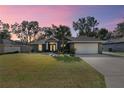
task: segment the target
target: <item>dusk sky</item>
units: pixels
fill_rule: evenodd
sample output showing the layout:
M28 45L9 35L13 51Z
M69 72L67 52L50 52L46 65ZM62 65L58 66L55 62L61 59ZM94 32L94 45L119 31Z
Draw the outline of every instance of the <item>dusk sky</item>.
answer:
M124 19L124 6L94 6L78 5L70 6L72 5L64 6L59 6L61 5L55 6L49 6L41 5L23 6L25 5L20 6L16 5L18 6L0 6L0 20L1 20L6 23L12 24L16 22L20 23L21 22L24 20L33 21L38 21L41 27L46 26L51 26L51 24L59 25L61 24L66 25L70 27L74 37L76 33L74 31L72 27L72 22L78 20L78 18L89 16L93 16L97 19L99 23L99 28L104 27L110 30L113 30L115 28L116 24L123 21Z

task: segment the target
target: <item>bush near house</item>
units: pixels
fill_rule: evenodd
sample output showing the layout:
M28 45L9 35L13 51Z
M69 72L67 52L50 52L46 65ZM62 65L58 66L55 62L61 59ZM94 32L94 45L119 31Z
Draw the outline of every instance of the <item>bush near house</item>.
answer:
M58 61L65 62L81 62L82 60L78 57L74 57L73 55L73 57L69 55L61 55L56 57L55 57Z

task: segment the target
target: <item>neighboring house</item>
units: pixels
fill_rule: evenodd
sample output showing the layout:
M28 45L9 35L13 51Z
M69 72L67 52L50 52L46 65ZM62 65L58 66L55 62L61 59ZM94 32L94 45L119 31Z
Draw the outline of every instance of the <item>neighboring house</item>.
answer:
M72 40L67 43L70 43L70 47L73 47L75 50L75 54L93 54L102 53L102 42L104 42L100 40L92 37L81 36L79 37L70 39Z
M124 36L123 38L113 39L109 40L104 43L103 44L103 51L116 52L122 52L120 51L124 52Z
M30 47L25 44L18 41L14 41L6 39L1 39L0 42L0 53L5 53L18 52L28 52L30 48L28 48Z
M43 39L36 41L35 41L31 43L32 45L32 51L35 52L53 52L57 51L60 46L59 47L60 43L59 45L59 40L58 39L54 37L50 37L50 38Z

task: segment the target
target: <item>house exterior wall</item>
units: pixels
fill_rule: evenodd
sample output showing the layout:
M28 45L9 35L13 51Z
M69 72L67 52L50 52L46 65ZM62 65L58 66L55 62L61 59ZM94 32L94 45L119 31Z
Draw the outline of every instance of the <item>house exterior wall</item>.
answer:
M50 42L46 42L45 44L39 44L41 43L37 44L32 44L32 52L49 52L52 51L50 52L54 51L53 52L57 51L59 46L57 45L59 45L58 42L52 42L54 41ZM41 48L42 48L42 49L41 50Z
M98 53L101 54L102 54L103 48L103 47L102 43L98 43Z
M120 43L107 43L103 44L103 51L109 51L118 52L122 52L120 51L124 52L124 42Z
M32 44L32 52L38 52L38 44Z
M23 45L19 46L20 48L20 52L30 52L32 49L32 47L27 45Z
M77 54L94 54L98 53L98 48L99 50L98 45L98 43L86 43L82 42L84 43L74 43L74 48L76 49L75 52Z

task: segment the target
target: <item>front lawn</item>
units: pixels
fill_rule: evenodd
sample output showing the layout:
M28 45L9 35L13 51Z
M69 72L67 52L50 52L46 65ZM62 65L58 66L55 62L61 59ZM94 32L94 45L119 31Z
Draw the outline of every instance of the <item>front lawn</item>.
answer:
M78 58L66 56L54 57L46 55L38 54L8 54L6 55L0 55L0 87L53 87L51 88L58 87L105 87L105 84L103 75L102 75L93 68L87 64L87 63L82 60Z

